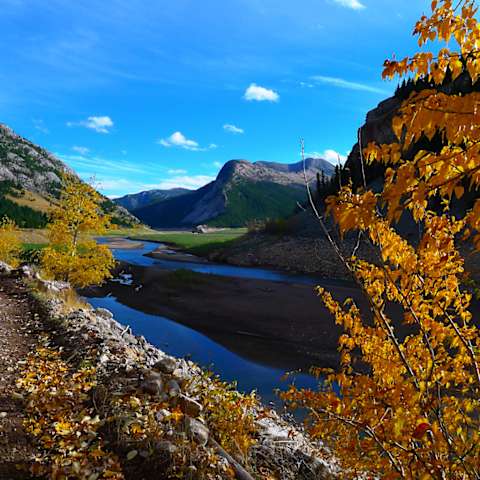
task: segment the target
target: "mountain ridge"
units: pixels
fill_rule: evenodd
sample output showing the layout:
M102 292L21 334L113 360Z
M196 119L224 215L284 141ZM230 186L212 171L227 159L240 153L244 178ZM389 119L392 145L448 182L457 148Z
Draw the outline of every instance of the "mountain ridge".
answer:
M220 170L215 180L197 190L172 198L161 200L140 208L132 210L133 214L152 227L188 227L203 223L218 226L242 226L250 221L281 217L291 214L299 203L305 200L305 182L303 161L290 164L284 164L273 162L251 162L241 159L227 161ZM315 180L317 173L324 172L328 178L333 174L335 167L325 160L318 158L307 158L305 162L305 172L309 181Z
M48 212L58 200L62 186L62 178L64 174L72 175L80 180L74 171L54 155L47 150L18 134L6 124L0 123L0 218L6 215L10 217L21 227L41 227L46 225ZM133 215L121 206L115 204L103 195L102 209L111 215L113 223L130 226L140 223Z

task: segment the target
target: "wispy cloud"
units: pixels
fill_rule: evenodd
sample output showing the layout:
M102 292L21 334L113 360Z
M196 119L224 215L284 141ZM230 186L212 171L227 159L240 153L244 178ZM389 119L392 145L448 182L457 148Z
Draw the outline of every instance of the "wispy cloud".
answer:
M38 131L44 134L49 134L50 132L49 130L41 119L33 119L34 128Z
M123 177L119 178L104 177L98 176L95 180L96 188L104 194L112 198L117 198L123 195L137 193L141 191L145 191L157 189L165 190L175 188L185 188L193 190L197 189L213 181L214 177L203 175L195 175L191 176L181 175L177 175L155 183L145 183L128 179ZM84 175L82 177L86 180L92 178Z
M74 152L78 153L83 156L87 155L90 151L90 149L86 147L80 146L73 146L72 149Z
M173 175L183 175L187 173L187 170L181 169L171 169L167 171L168 174Z
M355 82L350 81L340 78L327 76L317 75L311 77L311 80L318 83L325 84L344 89L354 90L359 91L364 91L384 95L388 95L392 93L390 91L375 87L366 84Z
M308 157L319 158L326 160L332 164L336 166L339 162L343 165L347 159L348 155L344 155L332 149L327 149L322 152L313 152L306 154Z
M145 185L150 189L164 189L179 188L196 189L201 187L209 183L214 180L214 177L206 175L196 175L192 176L174 176L168 179L163 180L157 184L151 185Z
M77 171L91 177L100 174L115 172L122 172L146 174L145 169L140 168L134 164L123 160L110 160L97 156L93 156L77 154L72 155L68 154L62 154L56 153L55 155Z
M280 97L278 93L271 89L256 85L257 84L253 83L245 90L244 97L247 101L261 101L278 102Z
M237 134L243 134L245 130L232 124L226 124L222 126L224 130L230 133Z
M109 116L90 116L85 120L78 122L67 122L67 126L71 127L74 126L82 126L89 129L96 131L98 133L103 133L105 134L110 133L110 129L113 128L114 124L112 120Z
M217 148L217 145L212 143L207 146L209 147L201 147L199 143L195 140L189 139L183 134L179 130L168 137L159 140L156 142L167 148L176 147L191 151L205 151Z
M366 8L367 7L358 0L332 0L336 3L344 7L349 8L355 10L361 10Z

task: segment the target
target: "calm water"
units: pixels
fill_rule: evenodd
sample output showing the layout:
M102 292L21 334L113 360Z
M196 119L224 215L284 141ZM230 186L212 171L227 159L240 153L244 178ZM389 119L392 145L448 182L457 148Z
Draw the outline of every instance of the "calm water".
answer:
M116 258L121 261L140 266L157 266L169 270L186 269L205 274L212 274L229 277L248 278L291 283L314 285L322 282L322 280L307 276L289 274L267 269L248 267L239 267L222 264L187 262L174 260L175 255L172 253L172 260L162 259L156 259L144 256L159 247L165 247L165 245L151 242L142 242L143 247L138 249L113 249Z
M317 382L312 376L302 373L296 373L289 376L287 380L282 379L285 371L256 363L235 354L199 332L161 316L150 315L123 305L112 295L102 298L90 298L89 302L95 307L103 307L111 311L119 322L130 326L136 335L143 335L151 343L167 353L179 357L187 357L218 374L225 380L236 381L240 390L247 391L256 390L265 402L277 400L273 390L279 388L284 389L290 384L308 388L315 388ZM118 260L141 266L158 267L171 270L188 269L202 273L296 283L316 284L318 281L310 277L289 275L265 269L235 267L224 265L152 259L143 255L159 247L159 243L143 242L142 248L129 250L123 249L113 249L113 253Z

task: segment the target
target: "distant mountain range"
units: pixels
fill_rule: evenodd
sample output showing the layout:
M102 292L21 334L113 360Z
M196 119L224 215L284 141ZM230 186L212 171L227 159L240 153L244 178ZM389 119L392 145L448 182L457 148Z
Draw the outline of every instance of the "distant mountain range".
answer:
M65 172L75 175L63 162L41 147L16 134L13 130L4 124L0 124L0 218L6 215L10 217L21 227L42 227L46 225L48 212L58 200L62 185L62 177ZM103 209L112 215L113 221L118 224L128 226L139 223L137 219L124 208L112 202L104 196Z
M115 199L115 203L131 211L150 205L156 202L165 200L192 192L192 190L181 188L174 188L165 190L158 189L139 192L140 193L126 195L122 197Z
M214 181L195 191L186 191L181 189L145 192L116 199L116 203L130 209L131 213L150 226L158 228L173 227L188 227L200 224L207 224L211 226L244 226L248 221L283 217L292 213L299 202L303 202L306 197L303 162L284 164L272 162L250 162L246 160L231 160L225 164ZM320 158L309 158L304 162L308 180L315 180L317 173L322 172L328 177L333 174L335 167L327 161Z

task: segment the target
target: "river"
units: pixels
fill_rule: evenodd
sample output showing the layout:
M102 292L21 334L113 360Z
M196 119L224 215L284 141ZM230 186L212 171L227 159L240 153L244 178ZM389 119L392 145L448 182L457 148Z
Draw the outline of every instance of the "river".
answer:
M218 375L224 380L236 382L239 390L247 392L255 389L265 403L271 402L278 403L278 398L274 391L278 389L285 389L290 383L307 388L316 388L317 380L307 373L295 372L284 378L285 371L239 356L200 332L164 317L145 313L138 309L131 308L123 304L110 293L102 297L89 297L88 301L95 307L108 308L119 322L130 326L136 335L143 335L152 344L171 355L189 358ZM159 260L144 256L161 246L157 243L143 242L141 248L128 249L112 248L116 259L134 265L170 270L187 269L200 273L248 279L257 279L280 282L314 285L319 281L309 276L291 275L266 269L238 267L218 264L176 261L172 253L172 260L164 259ZM249 342L248 336L238 341Z

